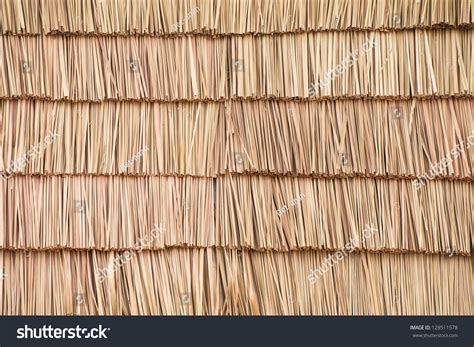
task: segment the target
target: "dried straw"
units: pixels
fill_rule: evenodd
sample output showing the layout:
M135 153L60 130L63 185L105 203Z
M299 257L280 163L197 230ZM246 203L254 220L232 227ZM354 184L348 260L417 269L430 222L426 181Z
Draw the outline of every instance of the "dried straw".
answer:
M263 174L287 174L325 176L348 176L413 178L430 172L432 165L439 163L454 150L459 153L443 167L431 174L432 178L470 179L474 162L468 144L474 147L474 101L449 98L423 101L359 101L343 100L316 102L252 101L177 103L136 103L126 102L78 103L23 100L15 101L0 101L0 171L34 174L91 174L188 175L214 177L230 172L249 172ZM24 165L11 165L48 136L49 132L60 135ZM123 164L131 161L124 170Z
M144 100L219 100L227 98L288 98L397 97L472 96L474 91L474 30L416 30L403 32L376 32L371 34L358 32L285 34L281 36L254 36L213 38L196 36L171 38L147 37L15 37L3 36L0 46L0 64L7 68L0 70L0 97L7 98L27 97L94 101L123 99ZM355 50L359 52L352 65L347 62ZM363 46L372 40L374 46L364 53ZM311 85L319 82L321 86L312 92Z
M198 250L171 249L163 251L128 253L86 251L38 252L18 252L0 251L0 266L5 267L6 279L0 282L0 314L7 315L35 314L40 315L93 315L97 314L130 315L210 315L276 315L467 315L471 313L472 292L470 258L461 256L417 255L351 253L344 257L312 284L308 280L308 273L322 265L331 254L326 252L302 251L290 253L254 252L204 249ZM102 283L97 274L99 269L104 269L110 265L110 274ZM129 259L112 273L114 260L119 256Z
M95 249L129 249L145 236L149 236L155 224L163 225L168 231L143 247L154 249L167 246L244 248L285 251L308 248L319 249L341 249L354 239L356 248L381 251L436 252L470 254L474 188L472 184L461 182L439 181L431 182L417 191L411 181L363 179L317 179L288 177L240 176L227 176L218 178L138 177L28 177L12 177L0 185L0 204L2 215L0 219L0 247L18 249L80 248ZM378 230L374 235L364 240L363 231L368 224Z
M474 128L474 3L469 0L263 0L247 1L225 0L3 0L0 7L0 173L19 160L51 131L60 137L0 182L0 314L83 314L148 315L153 314L240 315L471 315L473 279L471 268L474 204L474 147L466 143ZM326 257L339 257L349 243L357 250L343 257L313 284L307 279L311 270L325 268ZM99 271L115 263L117 256L127 260L102 282ZM459 145L458 155L433 176L430 166L440 164ZM426 175L430 178L417 190L415 176ZM369 238L362 234L368 225L376 230ZM163 226L162 232L154 236L155 226Z
M414 28L473 26L474 8L470 0L450 0L446 1L428 0L390 0L386 1L370 0L363 1L343 0L260 0L246 1L224 0L219 1L197 0L60 0L3 0L0 9L0 32L20 34L50 34L65 33L88 34L130 34L159 35L180 33L207 34L226 34L275 33L302 31L348 30L396 30Z

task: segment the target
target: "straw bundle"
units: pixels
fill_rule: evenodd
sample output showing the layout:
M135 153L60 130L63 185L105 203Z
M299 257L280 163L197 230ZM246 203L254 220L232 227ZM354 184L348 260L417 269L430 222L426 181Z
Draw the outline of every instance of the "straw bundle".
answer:
M0 64L8 68L0 70L0 97L27 97L94 101L123 99L144 100L164 100L244 98L316 98L361 97L424 97L458 95L473 95L474 91L474 30L419 30L400 32L372 32L302 33L277 36L236 36L217 38L198 36L169 38L155 37L60 37L52 36L30 37L3 36L0 48ZM319 83L320 87L312 91L312 85Z
M410 180L340 179L279 178L265 177L226 176L215 179L208 178L148 177L15 177L0 185L1 205L10 207L4 212L0 229L0 247L11 249L48 249L52 248L97 249L129 249L144 236L149 237L154 224L163 225L168 232L146 244L144 248L153 249L171 246L270 249L284 251L299 249L342 249L352 239L361 240L354 245L356 249L470 254L474 188L471 183L435 181L417 190ZM363 240L362 232L367 224L378 229L370 239Z
M121 315L181 314L190 315L472 315L472 274L470 260L474 236L474 101L474 10L472 1L402 0L287 0L179 0L7 0L0 2L0 134L0 314Z
M434 177L468 178L472 173L474 162L472 152L474 148L474 105L473 100L435 99L426 101L355 101L341 100L322 102L284 102L280 101L232 102L227 118L228 134L228 170L234 172L262 172L288 174L347 176L355 175L368 176L413 177L425 174L433 163L438 163L451 151L459 145L459 155L442 170L433 174Z
M195 0L83 0L4 0L0 8L1 32L18 34L65 33L92 34L132 34L157 35L183 33L220 34L277 33L300 31L309 31L367 29L377 30L384 29L394 30L421 27L443 27L472 26L474 6L470 0L451 0L447 1L425 0L392 0L386 1L370 0L362 1L340 0L265 0L245 1L227 0L217 1Z
M0 107L0 130L4 137L0 141L0 171L29 173L106 174L190 174L198 176L213 176L224 171L226 145L225 114L224 105L220 103L145 103L115 102L93 103L45 102L39 101L23 100L21 101L5 101ZM16 166L11 163L26 153L50 133L57 134L54 141L24 166ZM135 157L142 150L141 155L127 165L123 165Z
M123 102L79 103L21 100L0 102L0 154L0 169L6 176L12 173L47 174L82 174L188 175L213 177L230 172L245 172L326 176L402 177L414 178L430 171L430 165L441 162L447 154L457 148L458 156L444 167L432 174L433 178L469 179L474 162L469 154L474 146L474 102L470 99L436 99L413 101L360 101L342 100L317 102L257 101L174 103ZM57 134L55 140L25 165L11 165L19 158L44 139L50 133ZM124 169L122 165L142 150L143 154Z
M238 235L238 239L227 241L232 244L238 240L249 244L253 247L287 249L314 247L319 248L340 249L352 239L362 239L361 232L367 223L379 231L359 246L366 249L392 249L416 251L441 252L455 251L470 254L470 234L474 204L472 185L468 183L434 182L418 191L411 181L360 179L318 179L294 178L242 177L226 177L218 182L223 192L218 204L217 215L218 225L222 225L219 235ZM295 203L291 203L296 197L302 197ZM277 210L283 211L279 217Z
M471 269L469 258L432 255L354 253L346 257L312 284L307 279L308 273L324 263L330 252L301 251L287 253L220 250L168 249L164 251L120 252L75 251L49 252L0 252L0 262L11 275L0 284L0 313L6 315L18 314L141 315L159 314L202 315L276 315L362 315L411 314L443 315L450 314L465 315L471 312L472 288L470 284ZM109 268L110 276L101 283L94 274ZM125 263L114 271L118 259L122 259ZM50 281L51 274L62 274L54 281Z

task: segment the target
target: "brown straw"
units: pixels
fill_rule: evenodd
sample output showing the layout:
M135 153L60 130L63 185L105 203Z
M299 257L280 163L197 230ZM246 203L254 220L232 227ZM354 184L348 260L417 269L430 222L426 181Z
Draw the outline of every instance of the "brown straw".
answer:
M472 96L474 92L474 61L472 52L474 48L474 29L468 30L418 30L402 32L372 32L302 33L277 36L255 36L215 38L194 36L170 38L154 37L69 37L63 36L19 37L3 36L0 48L0 63L7 68L0 70L0 98L38 97L57 100L94 101L126 99L141 100L221 100L227 98L318 98L367 97L377 98L396 97Z
M474 3L470 0L139 0L0 0L0 237L0 315L472 315L474 212Z
M199 250L172 249L163 251L121 252L71 251L53 252L20 252L0 251L0 264L8 274L4 281L0 281L0 314L7 315L35 314L40 315L97 315L278 315L470 315L472 295L470 258L465 257L443 257L438 255L388 254L353 253L343 257L328 271L325 262L334 253L307 251L290 253L256 252L205 249ZM308 275L315 269L322 270L314 282L308 282Z
M263 33L268 34L303 31L352 30L399 30L413 28L459 27L473 26L474 8L470 0L451 0L447 1L425 0L391 0L387 1L371 0L362 1L342 0L327 1L323 0L263 0L243 1L223 0L219 1L197 0L84 0L80 1L44 0L3 0L0 15L0 32L19 34L71 34L164 35L184 33L218 35Z

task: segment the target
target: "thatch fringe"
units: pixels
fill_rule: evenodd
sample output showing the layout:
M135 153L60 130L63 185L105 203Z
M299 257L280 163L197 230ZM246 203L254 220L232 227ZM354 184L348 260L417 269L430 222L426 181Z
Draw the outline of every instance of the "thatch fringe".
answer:
M340 101L318 102L284 102L280 101L234 102L229 103L230 110L227 114L228 152L226 169L231 172L243 172L281 174L320 174L325 175L354 174L395 177L411 177L423 175L431 171L431 166L441 162L449 155L451 159L444 168L433 172L432 177L446 177L469 178L474 171L474 155L470 154L474 148L474 100L438 100L427 101ZM457 155L450 155L454 150Z
M130 253L83 251L43 252L16 252L0 251L0 268L4 269L5 279L0 282L0 314L5 315L109 315L168 315L172 314L189 315L427 315L471 315L472 288L470 258L457 256L380 254L353 253L343 257L331 267L324 263L331 253L307 251L292 253L254 252L204 249L198 250L178 250ZM316 268L327 269L314 283L308 280L308 273ZM101 276L108 267L107 275Z
M273 33L304 31L341 30L357 30L366 29L373 30L440 27L469 26L473 24L474 9L471 0L449 0L445 1L427 0L390 0L386 1L372 0L361 1L343 0L336 1L318 0L262 0L244 1L226 0L220 1L198 0L81 0L3 0L0 9L0 32L21 34L34 33L129 34L159 35L181 33L226 34Z
M452 159L429 176L433 178L470 179L473 171L474 156L469 154L474 146L474 100L457 100L447 99L420 101L325 101L321 102L247 101L231 101L224 103L145 103L116 102L88 103L30 101L0 101L0 172L30 174L171 175L216 176L230 172L268 174L287 174L323 176L359 175L368 177L411 178L429 173L432 165L440 163L449 155ZM47 137L49 132L60 135L50 144L46 146L23 165L15 165L19 159ZM455 156L448 154L454 150L458 152Z
M463 31L453 30L414 31L404 32L288 34L281 36L255 36L221 38L195 37L164 38L136 37L2 37L0 48L0 64L5 67L0 72L0 97L17 97L34 96L54 99L83 100L95 101L124 99L145 100L173 100L196 99L217 100L234 97L257 98L269 97L306 98L367 96L372 97L394 97L457 95L474 95L474 30ZM375 45L364 53L362 47L369 47L369 41ZM358 56L351 55L358 49Z
M107 102L95 104L90 103L48 102L21 101L17 102L0 101L0 171L48 174L53 173L75 174L80 173L115 174L190 174L198 176L213 176L224 171L226 139L224 109L224 104L218 103L119 103ZM60 135L49 145L45 146L24 165L13 165L21 157L45 139L49 132Z
M359 239L358 246L367 249L395 249L438 252L458 252L469 253L471 247L474 186L469 183L441 181L430 182L419 189L410 181L359 179L317 179L286 177L282 178L255 176L228 176L217 180L217 203L216 214L218 236L223 237L226 245L232 246L243 245L258 248L292 249L310 247L340 249L351 240ZM368 223L379 231L364 242L362 232Z
M142 237L149 237L154 225L163 225L166 229L163 235L144 246L152 249L174 246L246 248L261 250L271 249L285 251L305 248L322 249L341 249L354 239L356 249L413 251L469 254L471 250L471 229L474 189L472 184L460 182L434 181L417 190L412 181L361 179L325 179L228 176L220 178L136 177L75 177L13 177L0 183L0 247L44 249L62 247L74 248L115 249L132 248ZM378 230L373 236L364 240L363 231L368 224Z

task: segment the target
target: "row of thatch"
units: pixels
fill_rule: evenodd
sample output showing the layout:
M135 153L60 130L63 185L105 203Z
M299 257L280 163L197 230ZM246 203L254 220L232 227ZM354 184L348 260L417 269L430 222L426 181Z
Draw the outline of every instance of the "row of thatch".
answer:
M170 247L216 247L287 251L299 249L341 249L352 240L356 241L355 248L373 251L420 252L469 255L471 251L474 186L468 182L433 181L418 189L412 180L340 179L315 179L307 178L227 175L219 178L139 177L24 177L14 177L0 184L0 247L10 249L127 249L133 247L136 241L145 236L149 236L154 225L163 225L167 231L144 248L151 249ZM362 232L367 224L378 230L369 239L364 239Z
M472 99L448 99L402 101L372 101L350 100L298 102L288 101L257 101L154 103L143 102L139 103L128 102L78 103L23 100L1 102L0 107L0 170L5 177L13 173L34 174L81 174L188 175L214 177L230 172L244 172L264 174L287 174L324 176L402 177L407 178L424 177L428 179L447 178L468 180L472 175L474 164L474 103ZM22 164L16 159L23 157L40 144L43 150L33 153ZM49 134L54 134L51 143L44 143Z
M399 32L376 32L302 33L277 36L237 36L217 38L193 36L173 38L151 37L82 37L52 36L30 37L3 36L0 48L0 64L6 68L0 70L0 98L32 97L38 98L95 101L124 99L145 100L219 100L231 98L303 98L376 97L424 97L474 95L474 30L419 30Z
M129 315L211 315L438 315L467 315L471 314L471 266L469 258L434 255L352 253L347 255L312 251L297 251L290 253L197 249L169 249L164 251L104 252L93 251L29 252L0 251L0 267L4 267L10 275L0 282L0 314L25 314L94 315L98 314ZM317 281L312 282L307 279L316 270ZM331 269L327 264L337 262Z
M64 33L125 35L129 34L164 35L185 33L218 34L280 33L285 32L337 30L395 30L419 27L425 28L438 27L471 27L474 20L474 6L470 0L366 0L362 1L344 0L224 0L217 1L197 0L38 0L4 0L0 5L0 32L19 34L51 34Z

